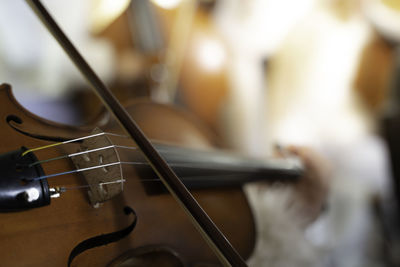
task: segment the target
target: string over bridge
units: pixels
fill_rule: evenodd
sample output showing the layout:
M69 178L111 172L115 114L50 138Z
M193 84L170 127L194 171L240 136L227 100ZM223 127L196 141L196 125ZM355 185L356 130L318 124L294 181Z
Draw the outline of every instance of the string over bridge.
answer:
M123 176L121 164L111 164L102 168L98 168L94 169L89 172L82 172L83 175L89 187L88 193L90 201L93 206L97 206L101 203L109 200L123 191L123 180ZM83 143L79 146L82 152L90 150L95 150L91 153L86 153L73 157L72 160L77 169L89 168L95 166L102 165L106 165L109 163L113 163L120 162L120 158L117 150L115 146L111 148L102 150L96 150L98 148L109 146L113 145L113 144L109 137L103 134L89 139L85 139ZM97 134L102 132L99 128L95 128L92 133Z

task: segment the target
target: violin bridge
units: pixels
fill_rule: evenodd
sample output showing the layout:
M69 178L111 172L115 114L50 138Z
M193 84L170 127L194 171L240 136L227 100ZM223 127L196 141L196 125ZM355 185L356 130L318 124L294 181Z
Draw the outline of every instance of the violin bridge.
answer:
M100 203L107 201L123 191L123 180L122 167L120 163L120 158L117 149L114 147L112 142L107 135L100 135L95 137L87 139L81 144L80 149L81 152L88 151L88 152L72 158L72 160L77 168L80 169L88 168L88 170L82 172L83 175L89 187L88 193L90 202L94 207L98 207ZM95 128L92 133L95 134L102 133L101 129ZM110 148L97 150L99 148L105 148L108 147Z

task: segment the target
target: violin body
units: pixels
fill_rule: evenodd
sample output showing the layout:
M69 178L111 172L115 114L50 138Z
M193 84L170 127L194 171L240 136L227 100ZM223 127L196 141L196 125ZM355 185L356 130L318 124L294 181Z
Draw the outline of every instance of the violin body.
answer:
M158 248L165 248L180 259L185 266L199 263L218 264L219 261L194 227L183 210L170 195L165 193L149 194L142 177L135 166L122 166L125 182L123 192L97 207L91 205L86 190L68 190L58 198L52 199L49 205L22 211L0 213L0 249L2 253L0 266L66 266L70 252L78 243L91 237L120 230L131 223L132 218L124 214L123 209L127 205L137 213L137 224L132 233L120 241L89 250L76 257L71 266L105 266L129 250L147 250L158 251ZM24 109L14 98L8 85L0 85L1 139L0 154L16 150L23 146L27 148L33 148L51 144L55 142L89 135L96 126L104 131L123 134L118 124L107 115L100 116L90 124L80 127L67 126L45 120ZM248 258L253 249L255 241L255 228L252 214L245 196L240 187L196 190L192 193L203 208L243 258ZM211 134L194 119L171 107L144 101L140 101L127 107L129 113L149 138L195 148L210 148L216 143ZM64 185L71 187L80 187L85 184L82 173L65 175L48 179L49 187ZM53 158L78 151L79 144L72 144L47 149L34 154L39 159ZM41 165L46 175L76 168L70 159L62 159ZM119 145L134 146L133 140L126 138L119 138ZM131 151L122 150L121 157L129 158Z

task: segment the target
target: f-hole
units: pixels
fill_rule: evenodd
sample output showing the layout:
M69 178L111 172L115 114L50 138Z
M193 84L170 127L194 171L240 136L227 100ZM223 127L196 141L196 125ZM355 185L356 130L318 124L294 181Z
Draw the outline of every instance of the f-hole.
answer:
M9 124L11 120L12 121L13 121L18 124L22 124L23 122L21 118L15 115L8 115L6 118L7 123Z

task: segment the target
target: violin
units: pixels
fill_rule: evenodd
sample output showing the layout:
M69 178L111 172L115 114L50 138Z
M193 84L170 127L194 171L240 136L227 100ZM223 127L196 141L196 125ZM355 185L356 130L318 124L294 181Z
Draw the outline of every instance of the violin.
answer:
M3 252L2 263L7 266L59 266L69 264L76 266L120 266L127 255L140 264L132 266L159 266L160 261L171 266L181 266L197 264L217 264L221 262L227 266L245 266L243 258L248 258L254 245L255 231L251 211L240 187L243 182L258 180L265 177L293 180L301 175L301 166L287 162L259 163L238 157L208 151L196 152L192 149L161 144L155 147L146 139L150 147L143 146L141 138L147 136L154 139L183 144L194 143L197 148L206 148L213 144L210 134L195 120L170 107L145 101L136 103L123 110L123 115L111 108L116 120L105 114L85 126L75 127L58 124L40 118L21 107L12 95L10 86L5 84L0 87L1 115L4 123L0 135L6 142L1 145L0 167L3 174L0 188L1 234L4 241L1 246ZM193 195L224 234L214 232L215 225L207 226L207 215L197 215L197 209L186 203L182 204L189 212L184 211L167 191L183 202L186 196L178 190L180 186L185 187L184 182L189 187L197 188ZM191 215L210 243L214 243L214 253L206 244L186 214ZM45 21L49 16L38 1L28 1ZM178 183L168 181L171 169L181 174ZM227 239L220 241L218 235L226 236L237 250L224 247ZM122 118L126 114L137 123L130 127ZM92 82L97 79L90 70L86 69L88 80ZM163 162L158 163L157 155L166 159L167 170L163 169ZM65 36L56 34L61 43L69 41ZM139 138L131 132L139 125ZM133 139L129 138L120 127L120 122ZM80 61L79 54L72 53L71 58ZM99 92L106 100L108 92ZM90 66L84 64L79 66L81 70ZM89 242L94 249L86 251ZM199 174L208 178L203 182ZM151 155L151 149L155 150L156 155ZM244 181L240 177L248 177ZM107 238L112 240L103 242Z
M124 179L122 192L115 197L104 202L98 207L88 199L89 188L83 178L86 174L72 173L46 179L49 189L43 190L42 198L51 198L45 207L35 208L27 206L31 202L22 199L7 212L7 204L4 195L8 191L8 185L2 184L1 223L3 242L1 246L4 253L2 260L6 266L20 265L25 266L61 266L66 264L69 253L81 241L101 233L111 232L128 225L131 219L123 213L123 206L131 206L136 212L138 219L137 224L132 234L124 238L120 243L110 244L77 257L75 266L103 266L132 248L151 248L156 251L166 247L175 254L182 255L181 261L187 264L197 262L218 263L217 259L172 197L166 193L156 175L147 164L139 151L125 148L136 147L131 139L123 137L113 137L121 148L118 154L121 160L130 160L141 164L124 165L122 171ZM212 133L195 119L182 111L166 105L153 103L148 100L137 100L126 109L149 138L166 143L157 145L158 149L176 171L189 189L195 189L192 193L207 213L244 258L248 258L254 246L255 238L255 227L249 204L240 186L246 182L261 180L294 180L299 175L300 169L283 161L264 163L210 150L217 143ZM122 135L119 125L107 115L100 116L96 121L83 127L75 127L58 124L38 117L21 107L12 95L10 86L3 84L0 88L0 98L2 102L1 116L4 122L0 136L8 142L2 145L2 157L12 151L21 151L20 147L37 148L91 135L94 128L100 127L106 132ZM83 150L84 141L62 145L35 152L35 162L57 158ZM76 160L64 158L40 164L44 174L55 174L65 170L78 169L79 161L85 161L83 155ZM104 150L94 156L90 152L89 157L104 158L102 165L115 162L115 158L106 155ZM31 186L27 183L24 187L15 188L15 201ZM63 192L54 199L44 192L60 187ZM15 162L11 167L2 165L1 170L17 168ZM101 169L93 175L101 175L106 172ZM111 191L111 184L100 186ZM41 172L34 172L32 176L39 177ZM113 177L120 185L121 177ZM109 145L103 144L96 148ZM99 161L90 164L96 165Z

